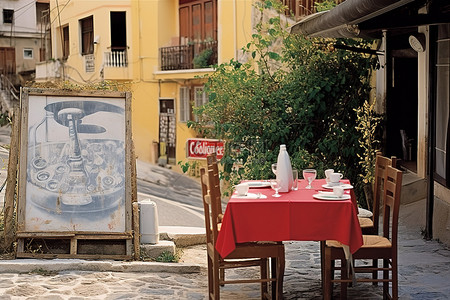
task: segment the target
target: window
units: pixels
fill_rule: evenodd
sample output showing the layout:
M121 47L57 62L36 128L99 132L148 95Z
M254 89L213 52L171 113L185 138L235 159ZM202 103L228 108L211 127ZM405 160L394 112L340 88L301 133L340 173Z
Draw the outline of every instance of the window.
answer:
M208 98L205 93L203 87L194 87L194 99L195 107L199 107L202 106L208 102ZM196 116L195 115L195 120L198 121L198 117Z
M190 91L188 87L181 87L180 89L179 102L180 122L186 122L190 120Z
M114 50L125 50L127 46L126 25L126 12L110 12L110 17L111 39L111 48Z
M436 73L436 98L435 121L436 130L435 137L435 155L436 159L434 169L436 180L448 187L450 186L450 153L449 149L450 143L450 121L449 116L450 104L450 89L449 85L450 79L450 24L438 25Z
M7 23L12 24L13 22L14 10L8 9L3 9L3 23Z
M62 58L66 61L70 53L69 34L69 26L65 26L62 30L63 39L62 44L62 49L63 53L62 54Z
M198 107L203 105L207 103L208 102L207 99L206 94L203 90L203 87L196 87L194 88L195 94L194 98L195 100L195 106Z
M24 59L33 59L34 55L33 57L33 49L29 49L27 48L23 50L23 55Z
M179 13L180 35L181 43L188 41L195 42L199 42L207 40L217 40L217 16L216 12L217 2L216 0L179 0Z
M49 3L36 2L36 17L37 25L40 26L45 26L48 22L49 24L49 14L50 16L49 7Z
M81 48L82 55L91 54L93 54L94 46L94 40L93 21L93 17L91 16L84 19L80 20L81 38L82 50Z

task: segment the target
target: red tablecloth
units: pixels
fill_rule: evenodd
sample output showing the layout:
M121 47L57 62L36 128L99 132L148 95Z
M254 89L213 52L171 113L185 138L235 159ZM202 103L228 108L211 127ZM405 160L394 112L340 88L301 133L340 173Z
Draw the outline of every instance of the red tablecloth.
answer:
M316 179L313 183L313 189L305 189L306 184L305 180L299 180L299 190L286 193L279 193L283 196L278 198L272 197L274 191L269 188L250 189L249 193L260 193L268 197L264 199L239 199L232 196L227 206L216 245L218 251L223 258L229 255L235 248L236 243L240 243L256 241L283 241L294 240L305 241L336 240L349 247L352 254L356 252L363 244L362 236L357 214L353 190L347 190L352 196L352 200L318 200L312 197L319 190L323 190L322 186L326 181Z

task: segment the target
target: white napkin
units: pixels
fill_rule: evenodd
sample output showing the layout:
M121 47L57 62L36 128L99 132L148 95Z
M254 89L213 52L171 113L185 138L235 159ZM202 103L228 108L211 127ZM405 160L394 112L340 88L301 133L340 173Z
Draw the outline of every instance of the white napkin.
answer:
M362 208L358 208L358 217L367 218L369 218L373 216L373 213L370 211L366 209Z
M239 199L265 199L268 197L262 194L248 193L245 195L235 195L232 197Z

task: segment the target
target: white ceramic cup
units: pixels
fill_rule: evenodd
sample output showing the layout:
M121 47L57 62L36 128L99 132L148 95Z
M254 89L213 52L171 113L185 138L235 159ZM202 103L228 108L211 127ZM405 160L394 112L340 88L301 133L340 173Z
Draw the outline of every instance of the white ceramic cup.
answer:
M334 173L334 169L328 169L326 170L325 171L325 178L327 183L329 182L329 178L330 174Z
M235 186L235 189L237 193L237 195L242 196L243 196L247 195L249 188L249 187L248 183L242 183Z
M336 186L338 187L333 187L333 191L334 195L336 195L338 197L342 197L344 194L344 189L342 187Z
M339 183L340 179L344 178L342 173L332 173L329 175L330 183L330 184L335 185L337 185Z

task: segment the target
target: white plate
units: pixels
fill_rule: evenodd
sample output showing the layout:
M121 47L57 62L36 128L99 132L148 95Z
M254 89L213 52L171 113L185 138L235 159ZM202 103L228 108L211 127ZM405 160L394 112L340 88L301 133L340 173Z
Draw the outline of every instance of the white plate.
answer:
M340 183L339 185L331 185L328 183L321 186L324 188L329 189L333 189L333 187L337 187L338 186L344 189L353 189L353 186L349 184Z
M313 196L315 199L326 200L336 201L345 200L351 199L351 196L347 194L345 194L341 197L338 197L331 193L321 193L317 194L314 194Z
M249 188L261 188L270 187L270 182L264 181L248 181L250 182L246 182L249 186Z
M265 199L268 197L262 194L248 193L246 194L248 195L241 196L237 195L233 195L233 198L240 199Z

